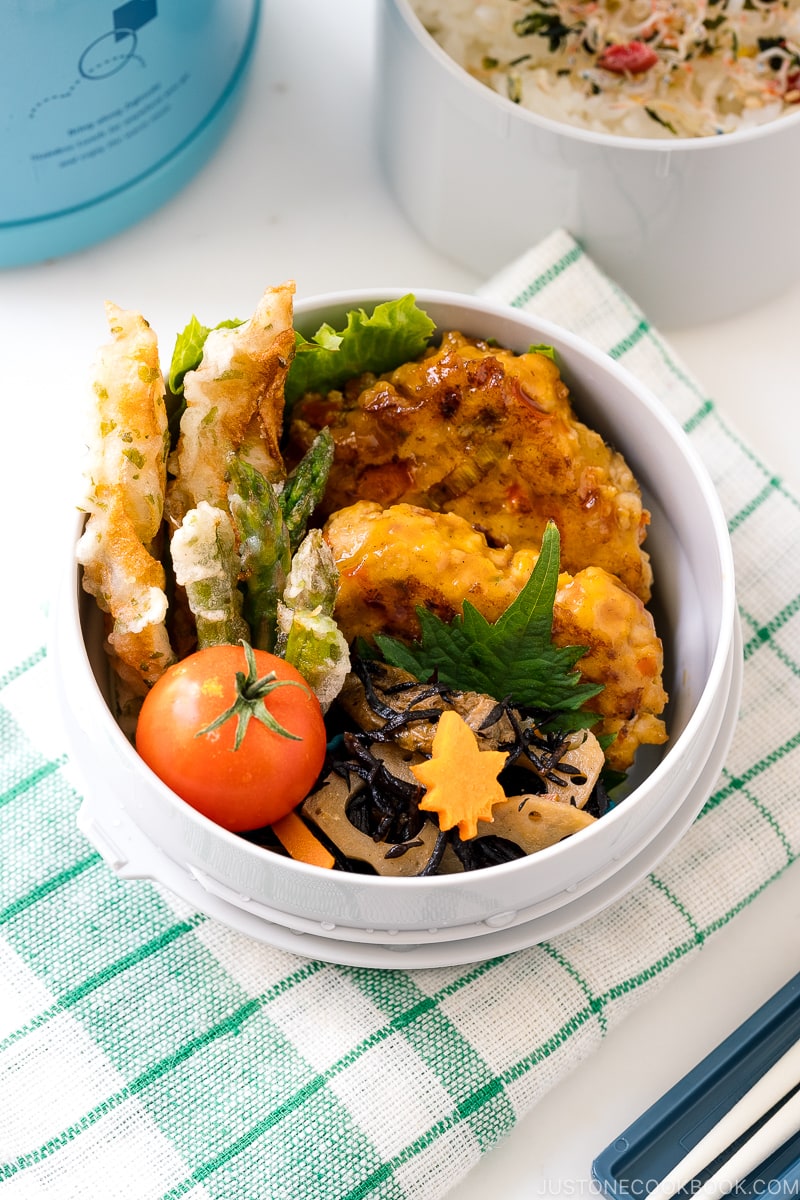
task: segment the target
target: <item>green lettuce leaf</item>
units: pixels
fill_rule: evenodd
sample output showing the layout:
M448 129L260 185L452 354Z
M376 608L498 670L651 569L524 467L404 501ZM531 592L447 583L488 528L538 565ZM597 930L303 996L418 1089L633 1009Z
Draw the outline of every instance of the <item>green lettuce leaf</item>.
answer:
M576 665L587 649L579 646L557 647L552 642L553 611L559 574L560 540L557 528L551 521L544 532L540 557L524 588L500 618L492 625L466 600L463 605L463 613L448 624L421 606L417 610L422 637L410 646L385 635L377 635L375 640L386 662L407 671L423 682L435 675L439 681L458 690L472 690L502 700L508 697L517 705L548 713L576 713L576 718L568 721L570 729L597 721L596 713L578 717L576 711L603 687L583 682Z
M168 384L170 392L175 396L183 394L184 377L189 371L197 368L200 364L206 339L211 331L211 327L206 327L193 315L191 319L182 332L177 335L169 371ZM221 322L213 328L234 328L244 323L236 318Z
M288 373L286 385L286 403L290 405L308 391L326 392L342 385L348 379L367 370L379 374L391 370L405 362L417 357L424 351L435 328L434 322L417 306L413 295L409 294L399 299L378 304L369 316L363 308L348 312L345 327L339 331L324 323L309 341L297 333L296 353Z

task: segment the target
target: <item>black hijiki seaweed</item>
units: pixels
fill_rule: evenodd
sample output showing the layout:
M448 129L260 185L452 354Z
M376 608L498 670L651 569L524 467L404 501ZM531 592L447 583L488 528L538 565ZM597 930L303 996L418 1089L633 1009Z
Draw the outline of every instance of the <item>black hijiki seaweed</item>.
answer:
M343 736L343 744L350 756L344 761L333 763L333 771L346 778L355 775L363 781L365 786L354 793L346 804L346 815L353 825L376 842L389 842L395 845L407 843L416 838L426 819L419 809L419 802L425 792L421 785L411 783L393 774L382 761L372 754L365 742L365 736L347 732Z
M419 843L418 835L426 820L436 821L434 816L419 811L424 788L397 776L368 748L372 742L390 742L399 730L420 722L437 723L443 707L417 707L434 696L447 705L455 690L437 682L404 681L381 688L384 698L414 691L413 705L397 709L376 693L371 662L354 654L351 667L363 685L367 705L385 725L368 733L346 730L338 740L338 750L331 758L328 768L350 781L353 775L364 782L347 801L345 812L352 825L375 842L387 844L386 858L397 858ZM522 710L507 697L492 707L479 728L487 729L505 718L513 733L513 739L497 744L509 757L499 778L509 796L547 792L550 786L582 785L586 780L579 768L561 759L570 745L564 733L542 729L552 714ZM493 835L463 841L454 829L439 832L430 857L418 874L424 877L435 873L449 844L465 870L476 870L526 856L517 844ZM610 805L608 794L599 780L585 808L594 816L604 815Z
M465 840L461 839L456 828L450 831L450 842L465 871L474 870L509 862L527 855L516 843L495 835L491 835Z
M410 724L423 721L437 722L443 710L439 707L424 709L409 706L404 709L396 709L380 700L376 692L367 660L354 655L351 659L351 668L364 687L366 701L373 713L385 722L382 728L372 731L370 736L372 741L391 741L398 730ZM436 696L446 701L453 691L442 684L436 683L422 685L414 679L389 686L384 689L386 695L398 695L411 690L419 690L413 704Z
M421 843L418 835L427 820L436 825L436 815L419 811L424 788L394 774L368 747L375 742L390 742L399 729L424 721L436 723L445 709L413 707L436 696L447 704L456 693L452 688L437 682L423 684L411 679L382 688L385 697L415 690L413 706L398 710L377 696L368 660L353 654L352 668L362 683L369 708L386 723L381 729L366 732L343 728L331 741L317 785L332 771L349 780L354 775L363 782L346 803L346 816L360 832L387 846L386 858L398 858ZM509 758L499 778L509 798L547 792L549 785L585 784L585 777L576 766L561 760L569 745L564 734L544 728L553 714L519 708L507 697L494 705L479 727L486 730L506 717L514 737L497 745ZM439 831L429 858L417 875L423 877L435 874L449 845L466 872L522 858L526 853L512 841L492 835L462 841L456 829ZM308 822L315 835L333 856L334 869L349 873L377 874L373 865L348 857L314 822ZM601 818L613 805L602 774L583 809L592 816ZM241 834L248 840L283 855L285 851L269 826ZM621 778L614 778L609 786L618 784Z

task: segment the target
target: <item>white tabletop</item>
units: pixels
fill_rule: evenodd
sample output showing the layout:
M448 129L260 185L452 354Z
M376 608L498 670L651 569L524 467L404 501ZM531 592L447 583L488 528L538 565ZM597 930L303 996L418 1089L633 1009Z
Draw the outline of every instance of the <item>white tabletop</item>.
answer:
M143 310L166 346L194 312L205 324L250 313L264 286L294 277L301 297L337 288L366 286L439 287L470 291L482 280L444 258L411 230L386 189L376 161L371 120L374 16L378 0L272 0L266 4L254 70L237 123L215 158L175 199L149 219L107 243L59 261L0 272L0 333L4 451L0 482L4 535L1 637L11 640L26 614L30 587L50 591L76 493L79 415L94 349L107 338L103 301ZM482 1200L492 1190L510 1200L591 1194L591 1160L616 1134L800 968L800 863L783 876L608 1037L603 1046L556 1088L451 1194L459 1200ZM663 332L755 452L800 493L800 280L793 289L765 307L725 322Z

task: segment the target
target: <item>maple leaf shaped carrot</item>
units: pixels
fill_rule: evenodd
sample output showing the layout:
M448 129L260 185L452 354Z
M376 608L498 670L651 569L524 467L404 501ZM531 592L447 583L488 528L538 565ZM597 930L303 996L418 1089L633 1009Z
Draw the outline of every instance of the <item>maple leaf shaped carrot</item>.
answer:
M507 753L499 751L481 751L475 734L457 712L448 709L441 714L432 746L432 755L430 759L410 767L417 780L428 790L419 804L420 810L438 813L440 829L447 830L457 825L460 837L464 840L477 836L477 821L492 822L492 806L506 800L506 795L497 778L507 759Z

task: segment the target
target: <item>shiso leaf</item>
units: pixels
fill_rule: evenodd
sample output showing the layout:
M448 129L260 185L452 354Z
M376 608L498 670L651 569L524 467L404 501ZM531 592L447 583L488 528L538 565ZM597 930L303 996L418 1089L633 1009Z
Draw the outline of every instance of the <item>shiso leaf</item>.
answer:
M407 645L387 635L377 635L375 640L386 662L426 681L435 675L438 681L456 689L487 694L498 700L510 699L513 704L552 714L575 713L568 726L574 728L597 721L597 714L577 714L578 708L603 689L601 685L583 683L576 665L587 649L579 646L557 647L552 642L553 611L559 575L560 539L556 525L550 521L545 530L538 562L521 592L497 621L490 624L470 602L464 601L463 614L446 623L423 607L416 608L421 628L420 641Z
M326 392L341 386L349 379L364 372L383 373L417 357L424 351L435 328L434 322L417 305L412 293L399 299L378 304L370 315L362 308L348 312L345 327L337 332L330 324L323 324L309 341L296 333L296 352L287 376L285 396L288 406L309 391Z

